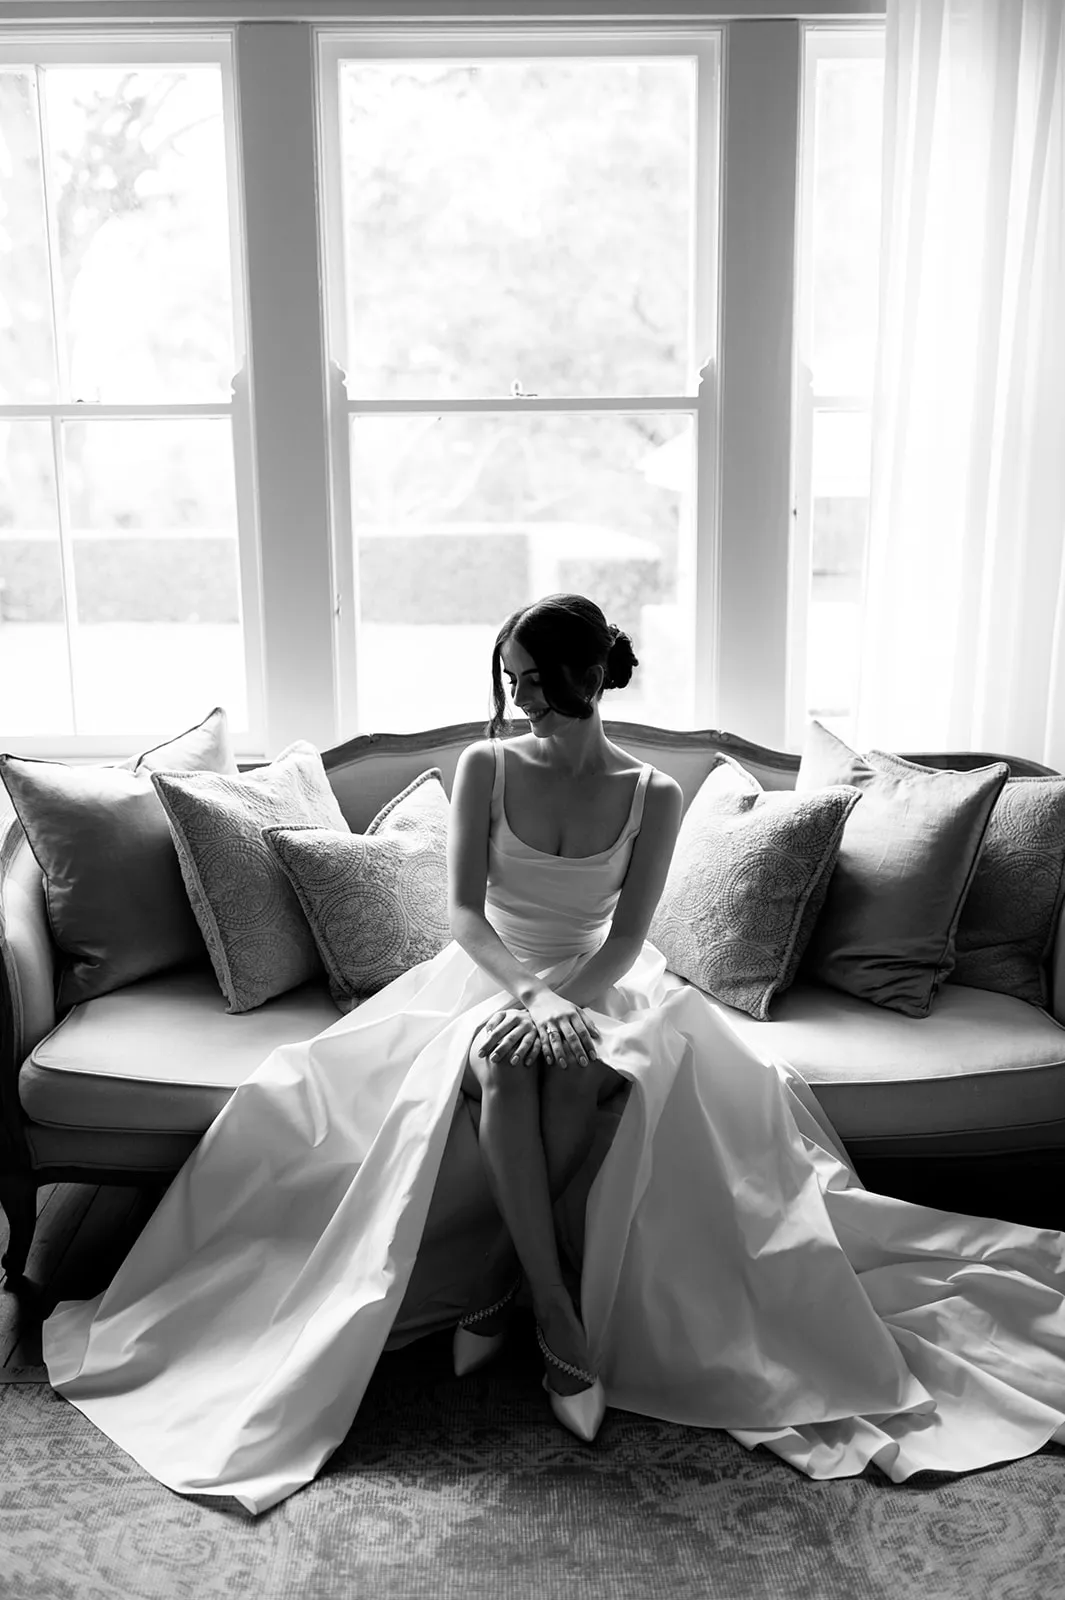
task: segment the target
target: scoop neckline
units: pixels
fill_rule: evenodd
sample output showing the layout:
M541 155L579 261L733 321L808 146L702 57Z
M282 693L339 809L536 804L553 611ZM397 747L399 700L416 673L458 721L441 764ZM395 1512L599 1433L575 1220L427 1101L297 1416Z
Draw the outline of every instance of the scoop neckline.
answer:
M506 810L505 785L505 752L500 746L501 770L500 801L500 818L511 838L524 849L546 860L576 862L589 862L613 854L628 837L632 822L632 813L641 784L648 769L649 763L641 763L628 813L618 838L609 846L600 851L574 857L543 851L529 844L516 833L509 821Z

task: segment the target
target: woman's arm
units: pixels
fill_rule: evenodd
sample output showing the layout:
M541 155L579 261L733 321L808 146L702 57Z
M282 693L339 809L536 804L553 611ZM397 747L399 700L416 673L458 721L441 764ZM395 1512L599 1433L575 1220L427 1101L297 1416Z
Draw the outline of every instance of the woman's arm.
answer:
M511 953L486 918L484 908L487 877L491 798L495 775L494 755L491 745L485 742L468 746L459 757L451 797L448 843L449 918L452 936L484 972L525 1007L550 991L537 974Z
M557 992L580 1007L592 1006L630 969L639 954L665 884L680 825L683 801L680 787L669 775L655 771L650 778L645 799L643 819L607 936L604 942Z
M492 793L495 771L494 751L488 743L479 743L464 750L459 758L452 790L448 842L449 919L453 938L493 980L526 1010L526 1021L504 1011L489 1019L481 1053L508 1057L532 1026L548 1060L571 1060L575 1066L594 1054L595 1024L587 1024L576 1003L555 993L532 969L512 955L484 915ZM539 1051L530 1049L521 1057L527 1066L535 1059ZM557 1047L550 1036L559 1035Z

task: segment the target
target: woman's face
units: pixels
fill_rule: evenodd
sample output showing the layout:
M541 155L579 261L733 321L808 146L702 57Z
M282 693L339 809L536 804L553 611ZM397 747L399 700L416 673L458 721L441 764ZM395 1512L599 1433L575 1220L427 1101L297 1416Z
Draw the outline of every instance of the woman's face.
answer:
M501 648L500 659L503 676L510 698L519 710L529 718L531 730L537 737L543 737L570 721L547 707L540 684L540 676L533 659L512 636Z

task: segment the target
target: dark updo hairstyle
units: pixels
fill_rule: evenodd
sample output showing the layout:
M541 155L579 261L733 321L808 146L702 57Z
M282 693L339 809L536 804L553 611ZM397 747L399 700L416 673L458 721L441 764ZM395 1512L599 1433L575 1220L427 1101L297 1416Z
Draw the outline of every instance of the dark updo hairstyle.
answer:
M535 661L544 700L551 710L566 717L588 720L602 691L626 687L638 662L629 635L607 622L601 609L591 600L576 594L553 594L511 613L498 632L492 655L492 716L486 730L489 737L497 738L507 725L506 694L502 680L501 651L512 638ZM585 687L594 668L602 666L604 674L600 689L589 696Z

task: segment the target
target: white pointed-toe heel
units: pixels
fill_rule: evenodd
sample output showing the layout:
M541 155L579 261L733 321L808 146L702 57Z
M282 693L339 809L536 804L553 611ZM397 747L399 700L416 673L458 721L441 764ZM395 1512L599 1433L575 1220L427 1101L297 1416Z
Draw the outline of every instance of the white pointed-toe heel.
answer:
M536 1330L539 1346L546 1361L569 1376L583 1380L586 1387L571 1395L562 1395L552 1389L545 1372L543 1387L548 1395L551 1408L557 1420L582 1441L590 1443L596 1438L606 1411L605 1392L597 1375L560 1359L548 1346L538 1325Z
M491 1335L476 1332L474 1325L495 1315L507 1307L516 1295L520 1284L519 1279L505 1295L491 1305L464 1316L454 1330L452 1348L453 1370L457 1377L469 1375L490 1362L501 1349L507 1337L505 1330Z

